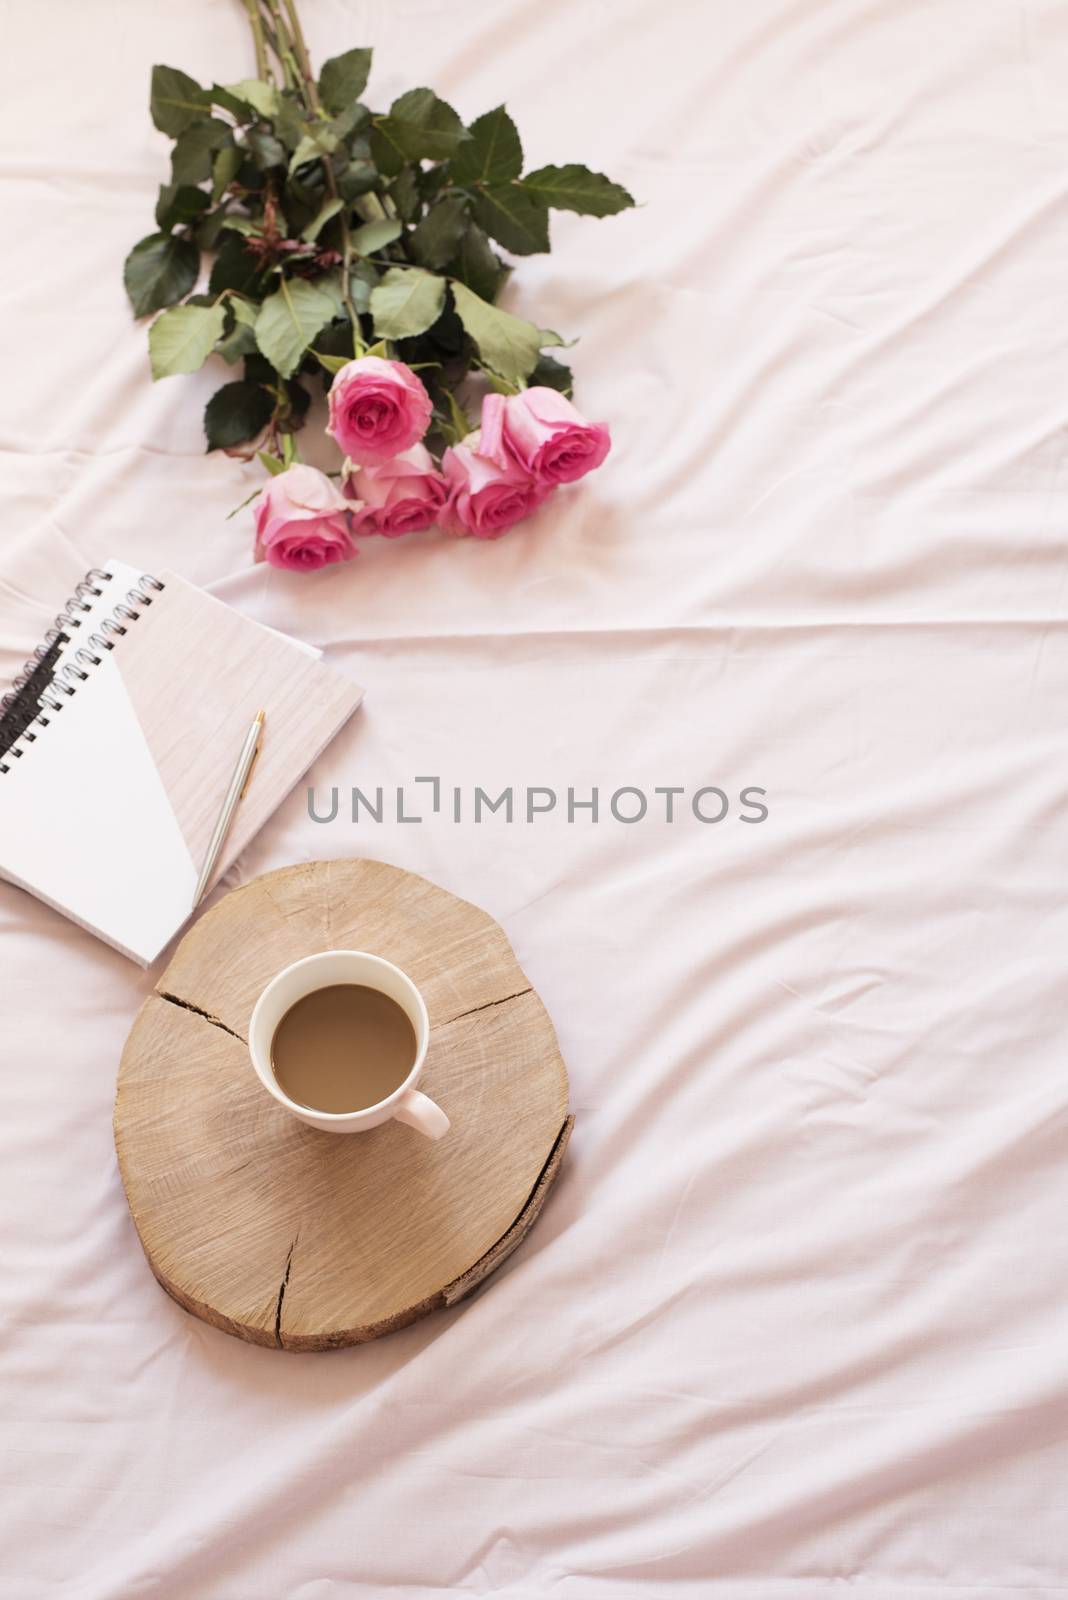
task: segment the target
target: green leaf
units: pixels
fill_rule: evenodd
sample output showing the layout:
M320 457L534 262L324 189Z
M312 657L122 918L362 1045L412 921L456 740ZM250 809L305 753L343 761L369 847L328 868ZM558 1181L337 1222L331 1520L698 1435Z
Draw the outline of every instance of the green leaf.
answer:
M218 150L212 162L212 199L217 202L225 192L236 177L243 161L243 152L235 145L227 145Z
M352 247L357 254L365 256L372 254L397 239L403 231L402 225L398 220L389 218L365 223L351 234Z
M195 80L181 70L162 65L152 67L150 94L150 110L153 123L163 133L176 137L194 122L204 116L209 102L209 95Z
M471 139L460 146L451 162L453 180L460 184L505 182L518 177L522 171L523 155L518 129L502 104L475 120L469 127Z
M556 360L552 356L541 355L530 376L530 384L553 388L570 398L572 393L573 379L572 371L567 365Z
M408 91L394 101L390 109L390 119L402 132L403 140L408 144L411 159L443 160L470 137L454 109L429 88L419 87Z
M360 102L349 105L343 112L331 119L328 125L330 132L341 142L349 139L351 135L363 128L370 122L371 114L367 107Z
M371 294L370 307L374 322L374 331L380 338L393 339L411 337L424 332L436 321L443 308L446 284L443 278L418 268L391 268Z
M204 413L204 425L209 451L221 448L225 449L248 443L259 435L269 422L274 410L274 397L260 385L244 381L236 381L224 385L209 400Z
M335 197L324 202L311 222L302 230L301 237L305 242L315 242L323 226L343 209L345 203L342 199Z
M257 168L247 148L242 145L238 145L242 158L235 180L238 191L245 190L250 192L238 196L245 205L263 205L267 184L267 176Z
M371 68L372 50L368 48L355 48L324 61L319 78L319 92L322 103L333 114L340 114L354 101L358 100L366 85Z
M405 158L402 152L377 125L373 125L368 136L371 163L379 179L392 179L400 174L405 164Z
M294 173L302 165L332 153L337 147L338 139L324 126L315 131L309 132L302 137L289 163L289 172Z
M455 307L466 331L476 345L483 363L507 382L515 386L524 381L536 366L544 336L537 327L485 302L457 280L452 280L452 291Z
M241 235L226 233L223 239L209 277L208 290L213 299L226 290L231 290L243 294L254 292L262 275L262 270L258 259L247 250Z
M361 279L369 290L374 288L379 282L381 277L381 271L375 264L365 258L355 260L352 266L350 276L350 282Z
M359 159L351 161L338 178L339 192L346 201L352 201L374 189L379 180L379 172L372 162Z
M347 320L335 319L326 326L317 337L311 354L320 361L325 356L344 364L354 359L355 350L351 323ZM329 382L324 387L329 388Z
M375 118L375 127L382 140L404 161L426 160L437 161L449 158L470 137L455 110L428 88L422 87L410 90L393 102L388 117ZM393 166L393 172L399 172L399 166Z
M525 255L549 250L548 211L544 203L514 183L488 186L477 192L473 207L475 219L487 234L514 254Z
M213 83L207 94L211 104L229 113L239 123L245 123L251 120L255 114L253 107L245 101L239 98L229 89Z
M315 286L319 291L330 299L332 306L332 317L336 318L346 314L342 286L342 271L338 269L315 281Z
M209 196L195 186L173 185L160 185L155 214L157 224L162 231L169 233L174 226L189 222L210 206Z
M337 356L324 353L316 349L311 352L328 372L334 375L350 363L353 358L352 356Z
M232 295L226 302L233 319L232 326L216 344L215 350L230 366L239 359L257 352L254 329L258 306Z
M615 214L634 205L634 200L626 189L582 165L573 163L563 166L545 166L521 179L523 190L549 207L599 217Z
M420 199L424 205L428 206L436 202L442 191L450 182L450 166L444 163L416 168L416 185Z
M286 464L265 452L261 451L257 453L257 458L271 476L278 476L286 470Z
M255 326L257 345L282 377L290 377L298 367L305 351L319 332L334 315L335 306L332 297L304 279L287 280L283 278L277 290L262 303Z
M301 107L283 95L279 95L279 104L276 112L271 118L275 132L289 150L294 150L308 130L308 125Z
M489 367L482 367L482 372L492 391L499 394L507 396L513 395L519 392L517 384L503 379L498 376Z
M247 147L258 170L263 171L286 165L287 153L283 144L275 135L260 128L250 128L246 136Z
M373 264L364 259L354 263L350 275L350 294L353 306L358 315L369 312L370 307L370 294L380 280L380 274Z
M450 197L436 203L407 238L406 247L411 258L421 266L432 269L444 268L457 249L468 225L467 201L458 197Z
M248 79L226 86L225 93L243 103L263 118L272 119L279 113L280 97L277 89L259 79Z
M292 231L295 235L312 218L327 196L324 172L320 161L313 164L305 164L299 173L289 175L283 192L288 212L294 219Z
M158 379L175 374L193 372L201 366L224 331L225 306L221 303L211 307L184 305L166 311L154 321L149 331L149 348L153 379Z
M247 354L244 361L244 377L248 380L256 382L269 387L277 385L278 376L270 362L261 353L257 351ZM259 308L253 305L252 310L257 313Z
M189 125L177 138L172 153L172 181L176 184L196 185L211 175L214 151L232 142L232 134L229 125L217 118L207 118Z
M309 392L297 378L285 383L285 391L289 402L290 414L285 420L285 425L294 429L300 426L310 406L311 397Z
M195 226L194 233L195 240L200 250L213 251L217 247L220 233L227 218L227 213L225 204L202 214Z
M410 223L415 221L419 215L421 207L420 197L416 179L416 169L410 165L405 165L390 185L390 193L399 216L406 222Z
M444 394L449 413L448 424L448 431L452 434L451 443L459 442L472 431L471 421L466 412L460 405L451 389L445 386Z
M254 327L259 310L259 306L236 295L229 298L229 308L233 313L237 322L249 327Z
M457 278L482 299L492 303L499 293L508 271L492 249L484 232L473 221L469 221L455 256L449 266L450 274Z
M144 238L133 247L126 259L124 270L124 282L135 316L139 317L173 304L184 297L194 287L199 267L199 251L192 241L159 233Z

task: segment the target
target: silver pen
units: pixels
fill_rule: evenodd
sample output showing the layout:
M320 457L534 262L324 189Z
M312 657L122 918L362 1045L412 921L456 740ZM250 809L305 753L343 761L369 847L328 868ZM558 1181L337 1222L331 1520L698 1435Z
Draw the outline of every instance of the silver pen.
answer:
M215 867L235 812L248 787L253 767L261 747L265 713L260 710L248 731L215 826L196 888L192 903L194 910L204 894Z

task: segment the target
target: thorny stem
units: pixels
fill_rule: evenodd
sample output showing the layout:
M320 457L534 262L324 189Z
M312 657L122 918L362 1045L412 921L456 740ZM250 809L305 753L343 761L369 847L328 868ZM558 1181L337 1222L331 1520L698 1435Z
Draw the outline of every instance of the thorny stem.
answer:
M364 349L360 324L351 296L351 285L350 274L352 250L352 243L349 227L344 211L339 213L343 242L342 297L351 321L354 354L358 357L362 355ZM326 157L324 164L328 173L332 176L330 160Z
M360 355L362 346L360 325L351 296L350 272L352 253L352 243L346 206L338 214L342 238L342 251L343 257L341 290L343 302L350 316L355 354ZM331 158L328 154L324 153L322 160L327 186L332 197L337 198L338 193L336 179Z
M323 111L303 32L294 0L284 0L285 12L284 18L278 0L261 0L266 15L260 16L256 10L256 0L245 0L257 48L257 65L262 77L267 56L262 42L265 34L283 69L286 87L297 91L307 110L313 117L322 118ZM362 351L360 323L351 297L350 273L352 257L352 245L347 208L338 213L343 248L342 299L351 321L355 353ZM324 153L322 160L327 188L332 199L339 195L331 157Z
M245 7L253 37L256 60L257 74L261 79L270 82L272 76L268 60L261 19L258 11L257 0L245 0Z
M289 21L292 45L308 95L310 109L319 117L322 113L316 83L294 0L284 0L286 13ZM277 5L277 0L272 0L273 4Z
M261 16L260 23L266 42L273 52L281 68L284 87L290 90L293 86L293 77L276 34L266 16Z
M287 87L301 90L303 86L303 79L293 52L292 42L286 32L284 21L279 8L278 0L263 0L264 11L272 26L269 30L272 46L282 65ZM302 94L306 106L310 111L311 107L306 95Z

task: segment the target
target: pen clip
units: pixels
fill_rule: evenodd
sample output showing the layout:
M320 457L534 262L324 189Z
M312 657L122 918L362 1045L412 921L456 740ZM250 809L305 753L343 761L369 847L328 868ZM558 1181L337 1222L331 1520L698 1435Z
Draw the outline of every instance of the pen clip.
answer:
M242 800L247 793L262 749L263 741L262 724L251 762L242 788L237 799Z

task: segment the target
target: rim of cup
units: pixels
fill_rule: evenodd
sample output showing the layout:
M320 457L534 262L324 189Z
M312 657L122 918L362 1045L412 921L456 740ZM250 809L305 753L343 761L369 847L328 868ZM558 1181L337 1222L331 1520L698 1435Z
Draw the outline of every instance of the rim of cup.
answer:
M249 1047L259 1079L281 1104L292 1111L305 1115L310 1112L319 1117L343 1121L381 1110L394 1102L409 1088L423 1066L428 1045L429 1015L421 991L406 972L388 959L366 951L343 949L334 950L315 952L292 963L277 972L261 992L252 1011L249 1024ZM356 956L396 975L411 994L420 1020L421 1041L418 1045L414 1063L405 1079L388 1095L370 1105L339 1112L320 1110L292 1100L281 1087L274 1072L270 1047L282 1017L276 1023L264 1054L264 1071L257 1059L259 1052L253 1041L260 1012L277 986L296 971L335 956ZM316 990L310 989L291 1004L295 1004Z

